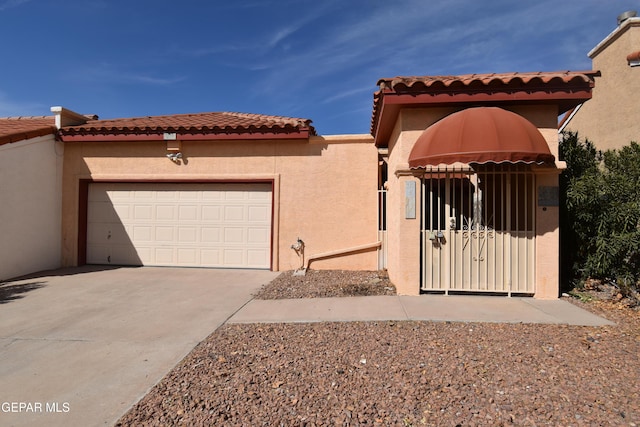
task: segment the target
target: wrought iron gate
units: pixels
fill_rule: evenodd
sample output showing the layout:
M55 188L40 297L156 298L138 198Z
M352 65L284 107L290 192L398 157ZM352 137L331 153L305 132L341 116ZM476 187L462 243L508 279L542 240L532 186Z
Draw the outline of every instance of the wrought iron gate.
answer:
M380 249L378 251L378 269L382 270L387 268L387 241L386 218L386 195L387 191L383 188L378 190L378 238L381 243Z
M534 294L535 269L535 177L526 165L501 165L489 164L466 168L451 167L427 170L423 179L422 192L422 291L455 291Z

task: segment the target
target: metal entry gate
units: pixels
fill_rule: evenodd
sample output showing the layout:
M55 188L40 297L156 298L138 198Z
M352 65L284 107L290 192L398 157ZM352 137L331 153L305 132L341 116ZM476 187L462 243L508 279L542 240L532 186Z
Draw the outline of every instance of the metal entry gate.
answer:
M427 170L423 179L422 192L422 291L455 291L534 294L535 268L535 177L526 165L492 165L461 168L451 167Z

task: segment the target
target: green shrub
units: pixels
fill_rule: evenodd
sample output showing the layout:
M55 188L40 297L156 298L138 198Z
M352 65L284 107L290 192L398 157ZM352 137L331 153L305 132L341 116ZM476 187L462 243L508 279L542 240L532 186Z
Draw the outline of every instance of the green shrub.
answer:
M591 278L606 280L617 285L625 295L637 289L640 278L640 145L633 142L619 150L609 150L601 155L589 141L581 141L576 134L566 133L560 144L560 157L567 162L567 168L563 173L560 180L562 199L561 208L561 247L563 283L576 283Z

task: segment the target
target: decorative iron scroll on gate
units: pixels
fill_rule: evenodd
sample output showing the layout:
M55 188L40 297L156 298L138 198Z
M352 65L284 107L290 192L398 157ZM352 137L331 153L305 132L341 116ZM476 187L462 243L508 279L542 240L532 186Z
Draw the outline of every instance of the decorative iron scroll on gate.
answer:
M503 165L489 164L470 167L427 169L422 182L422 291L484 292L534 294L535 267L535 176L526 165Z

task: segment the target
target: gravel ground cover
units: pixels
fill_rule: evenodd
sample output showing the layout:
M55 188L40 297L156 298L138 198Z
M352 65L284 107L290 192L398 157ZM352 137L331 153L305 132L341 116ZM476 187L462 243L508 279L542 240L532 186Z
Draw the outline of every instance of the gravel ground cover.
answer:
M202 342L118 422L118 426L218 426L416 426L423 425L464 426L537 425L566 426L640 425L640 314L608 293L592 290L580 294L572 302L616 322L617 326L589 327L550 325L432 322L378 322L224 325ZM284 278L273 295L288 297L301 294L299 290L291 291L292 279ZM309 287L339 289L331 272L324 275L334 279L321 281L322 272ZM376 272L367 272L361 280L374 286ZM346 273L350 284L359 273Z
M299 276L293 275L293 271L284 272L271 282L263 287L255 294L255 298L262 299L312 298L358 296L387 295L396 295L395 286L390 282L386 271L358 271L336 270L323 271L317 270L308 270L306 274Z

